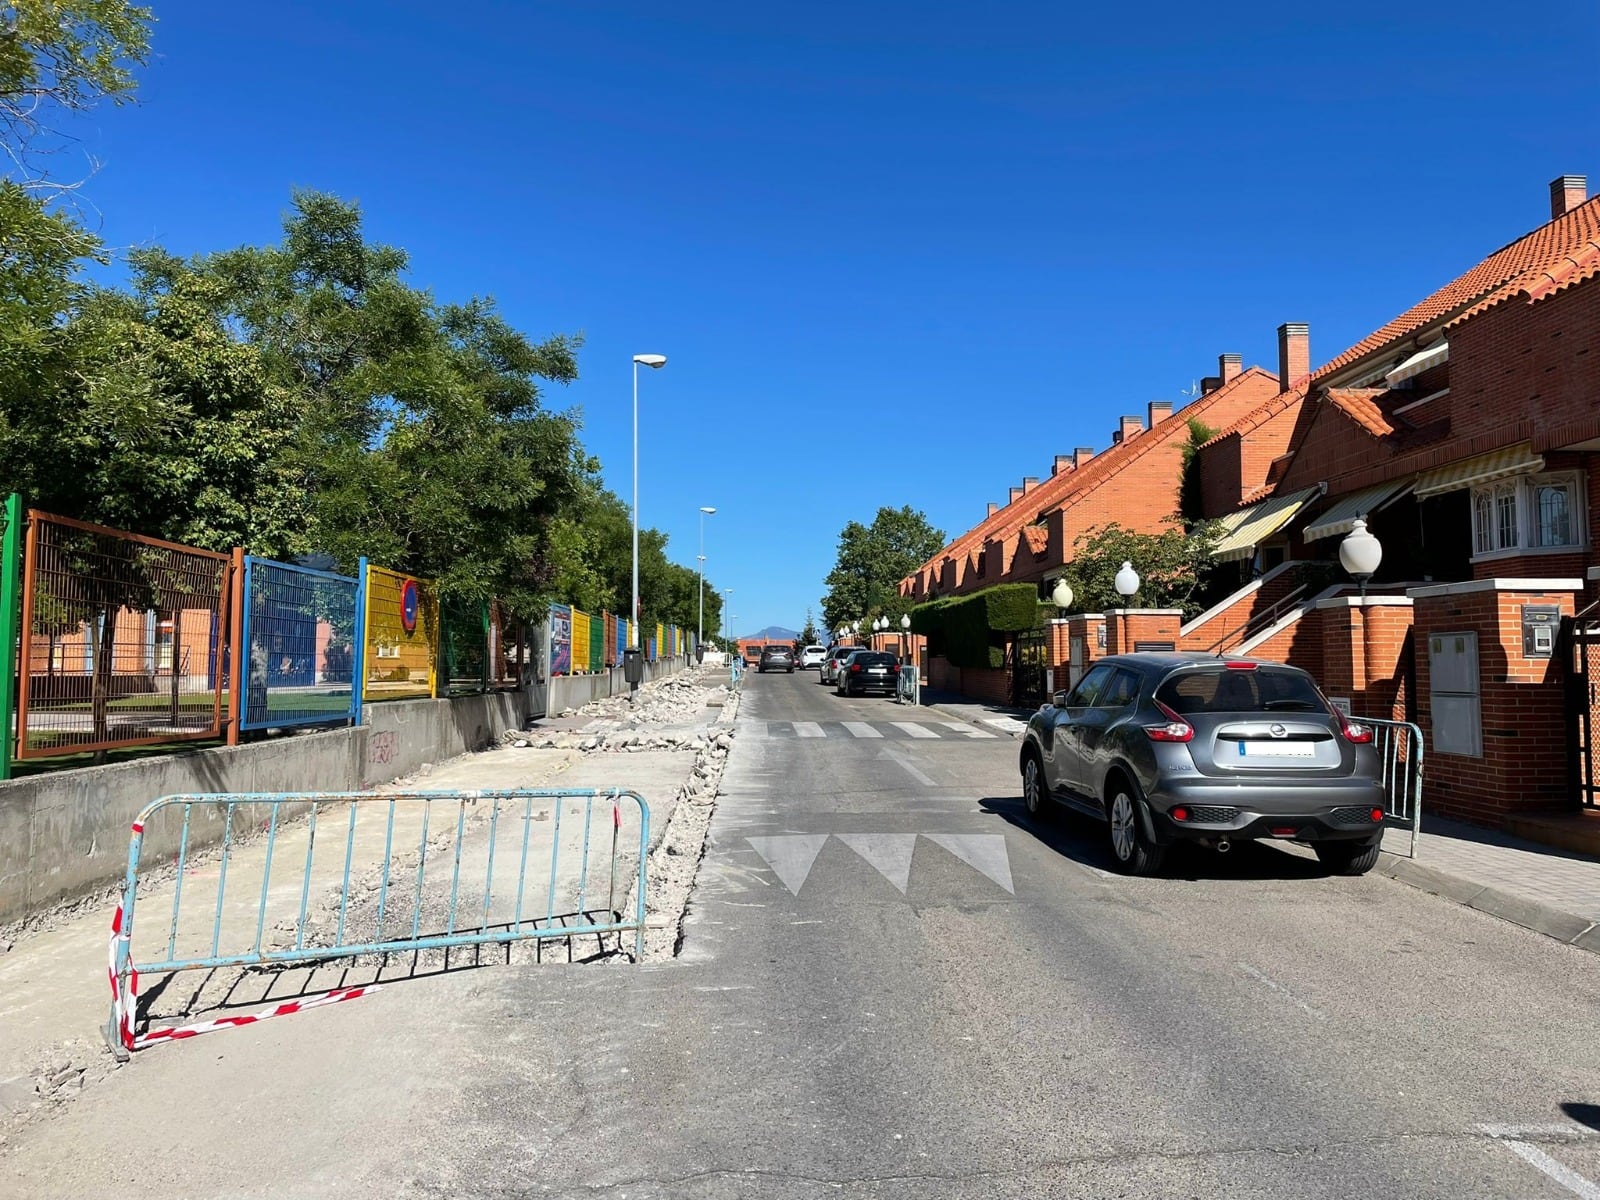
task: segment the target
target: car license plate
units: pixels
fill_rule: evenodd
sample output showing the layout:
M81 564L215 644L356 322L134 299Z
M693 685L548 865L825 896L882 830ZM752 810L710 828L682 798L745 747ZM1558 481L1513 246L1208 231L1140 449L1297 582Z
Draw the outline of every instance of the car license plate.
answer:
M1240 757L1255 758L1314 758L1316 753L1314 743L1301 741L1242 741L1238 743Z
M885 668L879 667L873 667L868 669L870 674L881 675L885 674Z

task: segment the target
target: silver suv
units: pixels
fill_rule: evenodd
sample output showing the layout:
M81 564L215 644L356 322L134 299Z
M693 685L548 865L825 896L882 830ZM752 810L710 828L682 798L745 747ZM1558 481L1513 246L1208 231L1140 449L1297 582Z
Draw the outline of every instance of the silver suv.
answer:
M1155 653L1108 657L1095 664L1070 693L1059 693L1028 722L1019 756L1024 798L1029 814L1040 817L1058 803L1107 822L1114 859L1129 874L1158 872L1168 845L1189 840L1226 853L1237 840L1277 838L1307 842L1325 865L1337 874L1363 875L1378 859L1385 813L1385 793L1371 730L1331 707L1308 674L1287 665L1189 654Z
M832 646L821 666L820 675L820 682L826 684L833 684L837 682L839 669L844 660L851 654L866 647L855 645L839 645Z

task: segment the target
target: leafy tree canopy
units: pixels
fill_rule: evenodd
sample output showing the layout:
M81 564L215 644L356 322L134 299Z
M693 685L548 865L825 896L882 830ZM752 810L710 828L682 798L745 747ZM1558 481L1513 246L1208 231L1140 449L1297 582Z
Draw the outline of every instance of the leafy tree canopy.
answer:
M1074 592L1073 608L1090 612L1125 606L1130 603L1115 590L1114 579L1123 562L1131 562L1140 576L1140 589L1132 603L1142 607L1183 609L1186 619L1202 610L1196 598L1202 589L1218 534L1217 522L1202 522L1187 531L1175 520L1159 534L1137 533L1114 523L1088 530L1076 540L1073 557L1064 572Z
M945 545L944 533L932 527L923 512L904 506L897 509L881 506L869 527L852 520L841 530L836 565L826 578L827 593L822 602L824 625L831 631L847 621L861 620L865 623L876 615L897 613L906 607L899 599L898 583Z

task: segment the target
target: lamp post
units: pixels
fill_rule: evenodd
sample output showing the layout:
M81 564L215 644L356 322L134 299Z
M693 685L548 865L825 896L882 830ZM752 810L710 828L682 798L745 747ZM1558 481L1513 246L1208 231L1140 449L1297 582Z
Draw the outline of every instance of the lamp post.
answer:
M1064 611L1072 605L1074 598L1074 592L1064 576L1056 580L1051 593L1051 600L1059 610Z
M730 622L728 598L733 590L732 588L723 588L723 602L720 614L720 626L726 649L728 638L728 630Z
M698 556L699 568L698 596L699 600L698 635L699 641L704 642L703 626L704 590L704 565L705 561L704 546L704 520L706 515L713 515L718 510L713 506L700 506L700 552Z
M1118 593L1124 597L1125 602L1131 600L1138 592L1141 580L1139 575L1132 565L1130 561L1125 561L1115 576L1114 585Z
M1340 543L1339 556L1342 567L1360 584L1360 595L1364 602L1368 581L1381 564L1382 554L1381 541L1368 531L1364 518L1356 518L1350 531Z
M639 568L638 449L638 369L640 365L655 369L663 367L666 362L665 356L657 354L635 354L633 358L633 484L632 543L632 608L630 616L630 649L638 649L638 626L640 618Z
M911 620L908 613L901 617L900 624L902 631L902 659L908 659L910 646L909 639L909 635L911 624Z

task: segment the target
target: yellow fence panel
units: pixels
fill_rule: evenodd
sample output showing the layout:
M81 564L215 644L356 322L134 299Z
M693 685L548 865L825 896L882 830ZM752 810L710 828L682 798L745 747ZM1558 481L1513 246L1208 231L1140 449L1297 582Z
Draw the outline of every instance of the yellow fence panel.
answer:
M435 582L369 565L366 583L363 698L368 701L436 696L437 692L436 667L439 647L439 612Z
M586 673L589 668L590 645L592 620L590 616L574 608L572 612L572 669L574 674Z

